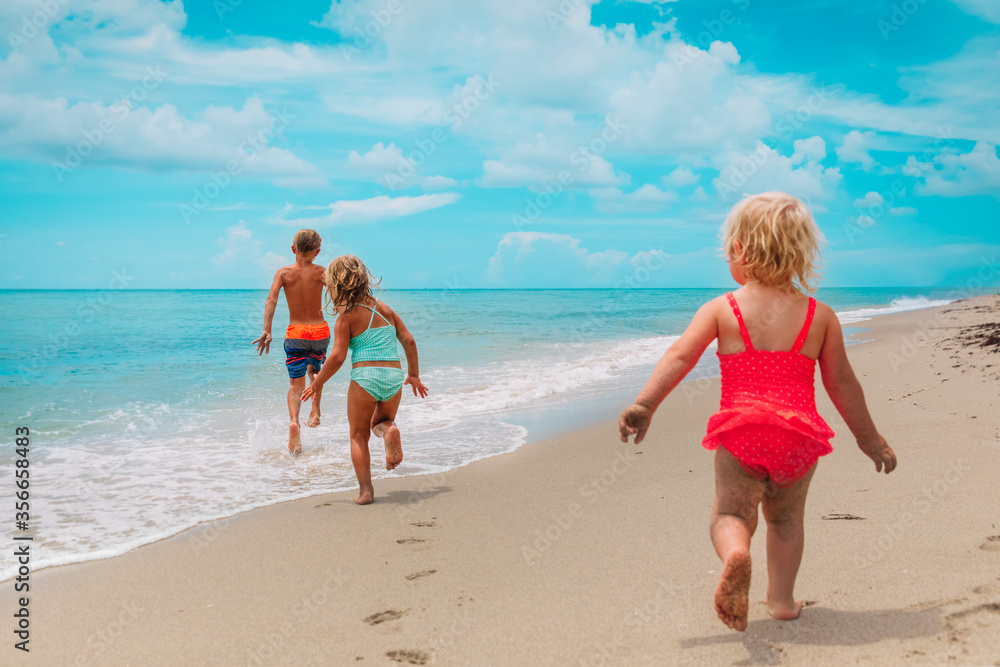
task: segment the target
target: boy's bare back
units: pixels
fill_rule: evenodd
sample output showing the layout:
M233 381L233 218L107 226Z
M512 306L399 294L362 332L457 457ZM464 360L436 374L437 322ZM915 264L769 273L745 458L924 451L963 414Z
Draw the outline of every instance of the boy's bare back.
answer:
M281 268L276 272L271 290L276 300L278 291L283 289L289 311L289 324L319 324L325 321L322 312L322 298L324 267L313 263L303 264L296 263Z

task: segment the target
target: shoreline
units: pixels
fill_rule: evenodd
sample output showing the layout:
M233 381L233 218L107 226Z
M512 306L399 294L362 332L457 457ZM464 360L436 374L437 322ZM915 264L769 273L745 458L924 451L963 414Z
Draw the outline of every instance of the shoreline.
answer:
M357 509L350 500L354 490L286 501L202 525L115 557L47 568L32 574L32 612L39 626L31 651L48 664L164 664L215 662L227 664L326 664L360 660L382 664L696 664L737 661L839 664L848 661L929 662L936 654L965 664L997 661L1000 614L990 610L1000 595L1000 527L990 514L1000 497L992 464L1000 436L996 391L1000 363L989 349L950 344L954 325L995 317L997 297L980 297L935 308L883 315L864 322L866 343L847 348L878 423L901 459L894 475L876 477L822 391L816 401L835 431L834 453L823 459L807 504L807 545L797 593L813 603L795 623L777 623L752 604L750 630L741 635L723 628L710 606L719 563L706 536L712 491L710 457L697 445L707 417L718 405L718 379L691 382L665 401L640 447L618 443L613 421L573 431L442 473L379 480L375 505ZM751 600L759 599L765 581L762 530L751 549L756 566ZM940 448L940 439L962 437L962 448ZM13 588L7 585L0 596L8 609L14 606Z
M500 420L525 430L524 441L512 449L497 453L490 453L444 471L411 473L376 480L380 483L393 479L435 477L495 457L508 455L521 448L599 425L611 419L616 419L622 405L627 405L640 389L641 385L623 390L617 390L612 400L608 402L608 396L593 396L583 400L550 403L546 398L539 405L506 409L496 413ZM277 501L269 500L266 504L245 506L234 511L178 529L172 529L166 534L152 539L138 538L122 546L109 549L107 554L79 560L79 556L67 557L66 562L46 563L36 571L117 558L138 549L180 536L187 532L209 524L232 521L235 517L285 503L300 501L337 493L351 493L357 484L353 481L346 488L310 492ZM929 306L910 310L874 314L861 320L852 320L843 326L845 330L845 341L849 346L869 342L859 337L869 329L863 325L887 316L922 312L945 306ZM718 379L718 367L714 357L705 362L712 354L713 346L706 353L692 373L682 384L699 385ZM580 425L572 425L583 411L587 413L586 421ZM596 413L607 412L608 416L597 416L586 407L596 407ZM602 405L613 403L614 409L602 410ZM849 313L864 312L870 309L866 308L861 311L844 311ZM13 581L13 575L0 582Z

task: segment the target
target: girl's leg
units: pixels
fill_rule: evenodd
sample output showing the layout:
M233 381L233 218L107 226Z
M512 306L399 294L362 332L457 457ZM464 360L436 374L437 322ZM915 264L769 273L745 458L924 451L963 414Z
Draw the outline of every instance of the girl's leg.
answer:
M348 392L347 405L350 433L351 453L352 461L359 483L360 492L353 502L363 505L373 502L374 494L371 480L370 457L368 445L370 421L375 409L376 402L357 382L351 381Z
M386 455L386 469L391 470L398 466L403 460L403 455L400 432L394 421L400 403L402 389L388 400L376 403L375 411L371 419L371 430L376 436L384 439Z
M715 459L716 491L710 528L712 542L723 563L723 569L715 594L715 605L718 617L729 627L741 631L746 630L749 607L749 594L751 567L749 550L750 542L757 525L757 509L766 487L765 483L748 475L739 463L725 448L720 446L717 450Z
M793 590L803 551L804 537L803 519L806 496L810 482L816 468L815 463L805 475L788 488L776 490L774 494L765 496L762 502L762 510L767 526L768 585L766 602L771 616L780 620L792 620L798 618L802 603L794 599Z

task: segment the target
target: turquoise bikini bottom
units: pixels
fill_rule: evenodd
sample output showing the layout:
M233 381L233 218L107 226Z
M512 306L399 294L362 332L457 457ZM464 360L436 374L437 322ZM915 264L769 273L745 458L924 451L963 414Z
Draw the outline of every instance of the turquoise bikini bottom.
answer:
M404 381L404 374L400 368L388 367L378 367L367 366L363 367L352 368L350 378L357 383L370 395L377 401L386 401L394 397L400 390Z

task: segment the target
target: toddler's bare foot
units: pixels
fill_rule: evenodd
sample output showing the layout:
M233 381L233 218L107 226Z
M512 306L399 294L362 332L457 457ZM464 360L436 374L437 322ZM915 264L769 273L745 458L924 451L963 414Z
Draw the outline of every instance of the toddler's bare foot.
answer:
M385 429L383 433L386 455L386 469L391 470L398 466L403 460L403 453L401 443L401 437L399 429L394 424Z
M311 428L315 428L319 426L321 421L321 416L319 410L315 410L311 412L306 424Z
M357 497L352 500L359 505L363 505L372 504L374 496L372 487L367 489L362 489Z
M751 561L749 552L743 549L737 549L730 554L725 563L715 594L715 605L718 617L729 627L741 632L746 630L749 605L748 597L751 577Z
M794 620L799 618L802 607L802 602L798 600L793 600L792 606L785 603L773 603L767 598L764 599L767 606L769 614L776 620Z
M290 453L294 455L300 454L302 450L301 446L300 429L300 425L294 422L289 425L289 435L288 448Z

